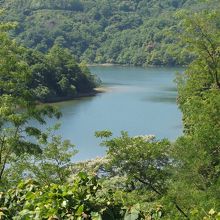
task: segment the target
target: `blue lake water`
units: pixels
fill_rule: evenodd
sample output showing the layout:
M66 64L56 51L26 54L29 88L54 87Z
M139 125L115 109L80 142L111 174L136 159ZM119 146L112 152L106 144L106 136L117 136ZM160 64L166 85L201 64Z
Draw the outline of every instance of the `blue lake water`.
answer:
M58 133L62 135L65 139L70 139L76 145L79 152L72 160L77 161L94 158L105 154L105 148L99 146L100 140L94 137L94 131L107 129L112 131L117 137L123 129L131 135L138 135L153 134L160 138L166 137L174 141L182 132L181 114L176 103L176 98L177 94L174 80L177 72L182 72L183 70L179 68L159 68L155 67L149 68L116 66L95 66L90 68L92 73L97 74L103 82L103 86L107 88L107 92L98 94L93 97L88 97L66 102L56 104L62 112L63 116L59 121L62 125ZM55 121L49 122L50 124Z

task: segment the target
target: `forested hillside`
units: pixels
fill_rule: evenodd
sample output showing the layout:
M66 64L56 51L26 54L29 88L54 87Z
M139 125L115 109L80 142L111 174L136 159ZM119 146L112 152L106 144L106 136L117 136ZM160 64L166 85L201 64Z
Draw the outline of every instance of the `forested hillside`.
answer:
M94 88L99 85L99 79L95 75L91 74L88 68L85 63L78 64L75 60L73 56L68 49L64 49L55 44L46 54L44 54L38 51L29 49L26 48L23 57L24 61L26 62L30 69L31 74L31 78L27 85L32 92L35 99L42 102L52 102L72 99L80 96L91 95L95 94Z
M21 46L7 36L5 30L14 28L14 23L9 23L0 28L0 47L1 49L0 53L1 57L0 66L0 95L10 94L17 93L13 83L6 84L6 81L10 79L12 82L21 77L23 81L26 81L20 86L28 89L30 93L28 97L41 102L52 102L71 99L76 97L95 94L94 88L99 84L99 80L95 75L91 74L87 66L83 63L78 64L71 53L68 49L64 49L55 44L46 54L38 51ZM17 69L21 69L20 76L13 72ZM23 76L23 72L28 71L28 81L27 76ZM15 65L19 59L18 66ZM7 71L9 74L4 75Z
M52 0L1 0L1 7L8 9L4 19L11 21L18 21L18 27L13 33L17 40L29 47L37 49L43 52L48 51L55 43L62 47L70 49L73 55L79 60L84 60L88 63L110 63L123 64L146 65L183 65L189 62L192 58L189 54L185 55L183 51L183 46L177 44L179 41L177 36L174 37L170 30L178 30L178 22L172 15L179 9L189 8L200 11L203 7L203 1L195 0L132 0L128 1L114 0ZM215 0L210 3L209 7L216 7L219 2Z
M188 58L193 53L194 60L188 65L183 73L177 76L178 99L177 103L183 115L183 134L174 141L166 139L159 139L152 135L129 136L126 131L122 131L120 136L113 136L112 131L104 130L95 132L96 137L101 138L101 145L106 147L106 156L95 160L76 163L71 162L72 157L77 153L75 146L56 134L57 125L45 131L38 125L45 125L48 117L60 118L60 114L54 107L47 105L37 106L36 95L41 94L45 91L65 96L72 95L77 91L84 91L84 86L89 85L94 80L85 65L76 63L68 49L64 49L58 45L66 40L57 41L54 46L52 40L48 48L44 48L46 54L23 47L10 38L8 32L14 27L13 23L0 22L0 29L0 213L0 219L7 220L69 220L73 219L82 220L171 220L220 220L220 34L220 19L219 0L206 0L206 7L195 12L195 7L186 11L180 11L175 18L181 21L175 36L184 47L174 49L184 51ZM93 2L90 0L90 9L88 9L89 2L68 1L69 4L55 5L56 1L47 2L27 1L6 1L12 3L10 11L6 16L10 19L33 19L33 24L29 24L34 30L37 14L43 23L36 22L36 33L42 28L43 32L38 37L42 36L46 43L48 39L43 33L52 34L47 25L51 25L51 30L56 29L56 22L63 22L66 13L79 18L79 23L73 21L71 25L78 24L78 32L84 36L81 27L87 27L89 32L93 31L90 25L96 25L81 22L87 19L85 15L91 11ZM107 5L114 7L123 14L129 13L134 15L147 8L142 5L153 3L156 8L142 13L154 13L154 18L150 18L136 27L118 32L118 26L108 31L112 34L103 45L112 37L113 42L120 42L121 35L131 31L137 31L137 35L126 34L127 37L138 39L140 32L146 23L154 29L153 20L164 21L161 17L165 11L158 11L159 3L167 5L171 2L176 2L170 9L189 5L191 1L126 1L127 5L118 7L123 1L99 2L101 8ZM95 19L107 17L107 23L116 15L108 8L104 13ZM26 23L16 30L21 39L29 34L26 30ZM158 35L163 28L157 30L152 36ZM101 45L96 52L104 50ZM155 53L156 49L152 46L151 52ZM93 35L93 41L99 39ZM208 9L216 4L215 9ZM116 21L115 25L122 24ZM146 31L146 36L151 35Z

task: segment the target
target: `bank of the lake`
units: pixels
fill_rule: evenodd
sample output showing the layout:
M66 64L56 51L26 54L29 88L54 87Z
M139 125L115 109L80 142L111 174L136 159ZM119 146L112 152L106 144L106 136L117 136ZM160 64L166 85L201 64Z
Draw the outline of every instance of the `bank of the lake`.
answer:
M61 110L63 116L60 121L62 125L59 132L63 137L71 140L77 147L79 152L74 159L76 161L85 160L105 155L105 149L99 146L99 141L94 136L94 131L107 129L111 130L115 135L119 135L121 130L126 130L131 135L138 135L153 134L160 138L166 137L172 140L176 139L182 132L181 114L177 106L176 101L177 92L174 81L177 71L182 71L181 68L167 68L150 67L146 68L138 67L112 66L94 66L89 69L101 78L103 85L102 92L90 97L84 97L69 101L54 104ZM50 120L49 123L53 124L56 120Z
M109 87L105 87L99 86L101 87L97 87L93 89L93 91L86 93L82 93L75 95L77 96L71 97L66 96L62 97L54 97L49 100L46 102L39 102L38 101L39 105L46 104L44 105L51 104L62 103L62 102L74 100L88 97L92 97L98 94L99 93L108 92L112 89L107 88Z

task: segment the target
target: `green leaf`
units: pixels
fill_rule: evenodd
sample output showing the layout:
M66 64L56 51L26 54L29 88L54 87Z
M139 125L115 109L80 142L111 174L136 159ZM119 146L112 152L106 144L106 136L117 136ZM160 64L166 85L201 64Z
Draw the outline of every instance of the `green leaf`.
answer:
M91 215L91 219L94 220L102 220L102 219L101 215L97 212L92 212Z

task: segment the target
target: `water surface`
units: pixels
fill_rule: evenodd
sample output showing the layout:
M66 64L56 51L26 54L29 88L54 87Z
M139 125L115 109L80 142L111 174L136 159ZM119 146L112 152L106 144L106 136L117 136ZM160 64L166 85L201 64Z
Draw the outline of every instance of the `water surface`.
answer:
M59 132L64 138L69 139L77 146L79 152L74 159L76 161L94 158L105 154L105 149L99 146L100 141L94 137L94 132L98 130L109 129L117 136L123 130L127 131L131 135L138 135L153 134L160 138L166 137L172 140L176 139L182 133L181 118L181 114L176 104L176 95L177 97L176 87L174 81L176 72L183 70L176 68L141 68L133 67L111 66L107 67L101 66L90 67L92 72L98 75L103 80L103 86L107 87L108 92L98 94L93 97L89 97L57 104L62 112L63 116L60 121L62 124L61 129Z

